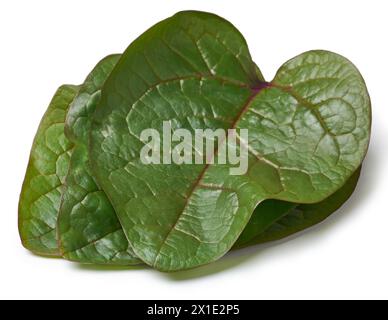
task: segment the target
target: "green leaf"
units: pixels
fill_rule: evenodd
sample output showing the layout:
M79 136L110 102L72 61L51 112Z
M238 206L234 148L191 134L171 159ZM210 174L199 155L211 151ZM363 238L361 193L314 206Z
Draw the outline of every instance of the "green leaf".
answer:
M182 12L154 26L129 46L103 87L101 101L94 116L90 148L93 173L115 208L125 233L138 257L148 264L162 271L174 271L203 265L218 259L228 252L244 229L257 205L268 198L298 203L315 203L323 200L342 187L360 165L366 153L370 135L370 101L364 81L358 71L348 60L334 53L323 51L307 52L285 63L279 70L273 82L267 83L258 79L244 38L230 23L214 15L196 12ZM249 129L249 141L240 141L240 149L249 148L249 171L241 176L229 175L230 164L178 165L174 164L144 165L139 157L143 144L139 139L142 130L153 128L162 132L163 121L169 121L174 129ZM217 151L227 148L224 141Z
M64 124L67 111L78 90L77 86L64 85L58 89L49 106L41 122L33 143L28 166L20 197L19 208L19 232L23 245L28 249L38 254L47 255L59 255L56 236L56 225L63 185L68 169L72 145L69 140L65 137L64 130Z
M291 203L275 200L269 200L265 201L256 208L252 216L250 221L240 237L234 246L235 249L268 242L282 239L315 225L323 221L340 208L351 196L357 185L361 170L361 167L352 176L341 189L328 198L316 204L302 204L298 205ZM262 217L268 217L265 219Z
M103 84L120 57L119 55L111 55L99 62L82 85L77 96L71 106L67 116L66 127L66 134L74 145L74 150L71 158L69 171L66 180L58 222L59 239L61 252L64 258L74 261L85 263L103 264L126 265L139 264L141 261L135 257L124 234L115 212L104 192L98 186L90 171L88 145L91 117L100 98L100 90Z
M256 244L254 240L267 230L272 225L292 211L295 207L299 206L297 204L283 201L275 200L270 199L262 202L256 208L249 221L247 225L232 248L239 248L248 246Z

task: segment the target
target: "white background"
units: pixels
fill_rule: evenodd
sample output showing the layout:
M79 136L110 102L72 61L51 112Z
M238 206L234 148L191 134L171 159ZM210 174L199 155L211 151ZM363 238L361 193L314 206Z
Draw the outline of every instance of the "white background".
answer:
M87 0L45 1L14 0L0 2L0 197L0 298L50 298L165 299L293 299L388 298L388 168L388 80L387 1L286 1L168 0L110 1ZM124 270L81 266L57 259L40 258L29 253L20 245L17 230L17 204L31 143L40 120L56 88L63 83L79 84L96 63L107 54L121 52L139 35L156 22L184 9L196 9L217 13L234 23L247 39L253 57L269 81L279 66L291 57L309 49L325 49L337 52L347 57L357 65L366 80L372 100L374 116L372 142L359 185L352 199L328 221L292 240L263 247L255 247L232 254L214 264L191 271L174 274L162 274L149 269Z

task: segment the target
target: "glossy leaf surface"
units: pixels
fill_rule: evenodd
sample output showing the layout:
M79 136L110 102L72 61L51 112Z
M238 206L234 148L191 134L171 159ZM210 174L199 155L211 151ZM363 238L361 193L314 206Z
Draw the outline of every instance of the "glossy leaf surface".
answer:
M296 204L274 200L268 200L264 202L256 208L247 226L238 240L235 244L233 248L240 248L263 243L279 240L311 227L323 221L336 211L350 198L356 187L362 169L358 169L341 189L331 196L321 202L314 204ZM263 216L268 218L263 220Z
M56 234L56 225L59 209L63 185L69 166L72 144L66 137L64 133L64 125L67 112L70 104L74 98L78 90L76 86L65 85L59 88L51 102L41 122L33 143L28 166L20 197L19 208L19 232L24 246L28 249L38 254L47 255L59 255Z
M298 203L312 203L322 201L343 186L361 164L368 146L370 127L370 101L363 79L357 70L348 60L334 53L323 51L307 52L285 63L271 83L266 83L256 77L256 69L242 35L228 22L214 15L195 12L183 12L156 25L131 44L122 57L103 87L101 101L95 113L91 136L91 158L93 171L99 183L111 200L136 255L148 264L160 270L169 271L191 268L211 262L221 257L231 248L248 222L257 204L267 199L274 199ZM154 128L161 132L163 121L169 121L174 129L249 129L249 141L239 139L240 147L249 149L249 170L245 175L233 176L229 174L230 165L145 165L138 159L143 145L139 138L143 129ZM227 146L223 143L214 155Z
M58 224L60 247L63 256L70 260L85 263L123 265L130 265L140 263L130 248L115 212L104 192L99 187L92 176L89 163L88 146L91 117L100 97L100 90L106 79L119 59L120 55L113 55L104 59L95 67L81 87L77 96L71 106L67 116L66 127L66 134L75 146L71 159L69 172L66 178Z

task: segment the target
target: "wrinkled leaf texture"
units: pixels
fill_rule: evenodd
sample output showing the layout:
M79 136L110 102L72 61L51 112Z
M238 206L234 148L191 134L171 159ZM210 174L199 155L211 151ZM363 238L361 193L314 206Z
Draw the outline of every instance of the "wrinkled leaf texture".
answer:
M134 252L144 262L162 271L175 271L203 265L218 259L228 252L243 231L257 205L268 199L304 204L321 202L341 188L360 166L367 150L370 134L370 101L363 79L353 64L341 56L327 51L309 51L283 64L272 82L265 82L258 77L244 38L230 23L212 14L193 12L183 12L157 24L132 43L121 57L102 89L101 100L93 117L90 148L92 168L95 177L111 201ZM240 145L249 148L249 171L243 176L229 176L230 165L143 165L138 156L143 145L139 138L143 129L154 128L161 132L163 121L170 121L173 128L200 129L249 129L249 141L239 140ZM227 146L224 142L218 152Z
M91 117L99 100L99 92L105 80L118 60L119 55L113 55L102 60L89 75L81 88L68 113L66 124L66 134L75 145L69 171L66 181L58 224L62 254L69 260L86 263L111 264L136 264L141 262L134 258L134 253L128 247L128 242L124 236L120 225L110 204L103 191L99 189L90 173L89 161L86 147L89 139L88 135ZM242 244L248 238L254 239L275 221L290 213L290 209L297 205L274 200L264 202L257 207L250 222L235 246L236 248L253 244ZM293 224L283 228L286 235L295 232ZM340 198L335 205L340 206L346 199ZM328 210L324 213L328 215L334 211ZM127 253L122 256L123 251ZM282 221L277 221L278 225Z
M129 265L143 261L163 271L171 271L190 268L216 260L229 250L281 239L320 222L341 206L350 196L356 186L360 172L357 168L364 157L369 139L370 121L370 102L363 80L353 65L343 57L324 51L307 52L281 66L273 82L267 83L251 59L244 39L232 25L217 16L196 12L183 12L158 24L133 43L122 56L112 55L102 60L89 75L82 86L63 86L58 90L43 119L35 138L19 205L19 229L24 246L34 252L46 255L61 255L70 260L86 263ZM142 166L136 157L142 145L137 137L142 129L152 127L160 129L163 120L169 120L175 128L247 128L254 133L245 144L249 144L250 168L246 176L228 176L229 166L212 165L196 166ZM91 122L97 104L99 109L94 117L91 147L88 151ZM89 150L93 160L90 168Z
M115 212L105 194L98 185L92 175L90 170L88 152L90 120L100 96L100 90L106 79L119 59L120 55L111 55L102 60L89 75L81 87L68 112L66 123L66 134L74 146L67 177L66 177L58 223L59 242L62 256L70 260L85 263L122 265L130 265L142 263L134 255L124 234Z
M58 89L51 102L41 122L35 137L30 155L30 158L19 202L19 232L24 246L28 249L38 254L55 256L59 256L56 233L56 226L57 220L63 188L63 184L68 171L72 147L72 143L67 139L64 133L64 128L66 116L69 106L76 95L78 90L78 86L64 85Z

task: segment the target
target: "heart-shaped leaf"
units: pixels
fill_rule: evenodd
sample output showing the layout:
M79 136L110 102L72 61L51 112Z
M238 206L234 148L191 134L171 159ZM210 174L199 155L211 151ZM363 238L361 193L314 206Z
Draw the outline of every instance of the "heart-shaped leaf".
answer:
M70 153L72 149L72 143L65 137L64 130L64 123L68 109L78 90L77 86L64 85L58 89L47 110L41 122L33 143L28 166L20 197L19 208L19 230L23 245L28 249L38 254L59 256L56 235L56 225L63 185L68 170L70 159Z
M195 12L184 12L157 24L129 46L103 87L101 101L94 116L90 149L93 173L115 207L125 233L138 257L148 264L165 271L185 269L208 263L221 257L231 248L248 222L255 207L267 198L299 203L312 203L322 201L343 186L360 165L366 153L370 134L370 101L364 82L358 71L348 60L334 53L323 51L307 52L285 63L270 84L259 80L244 38L230 23L214 15ZM249 129L249 138L245 140L238 136L240 153L244 148L249 151L248 172L242 175L230 175L231 164L178 165L174 164L144 164L139 157L144 144L140 138L142 131L151 128L162 132L164 121L169 122L173 130L184 128L192 132L196 129ZM213 159L228 146L224 140L214 154Z
M142 262L135 257L124 234L115 212L104 192L98 186L90 171L88 151L88 146L91 116L100 97L100 90L106 79L119 59L120 55L111 55L99 62L82 85L68 112L66 124L66 133L70 141L75 145L70 162L70 166L63 192L61 208L58 220L59 242L62 255L69 260L87 263L125 265L138 264Z
M120 56L114 55L103 59L90 74L81 88L68 113L66 131L69 138L74 144L74 150L68 175L63 194L63 202L58 221L61 244L64 257L70 260L87 263L122 264L136 264L141 261L134 258L134 253L128 247L128 243L111 206L103 191L98 188L90 172L87 146L89 138L90 119L98 102L100 90L105 80ZM300 205L296 208L296 204L275 200L265 201L258 206L244 231L234 246L236 248L253 245L266 239L272 239L272 233L280 233L285 236L310 226L312 222L321 219L322 215L329 215L332 211L327 210L322 214L322 209L333 209L333 200L337 199L335 211L346 199L340 196L344 190L353 190L356 181L350 181L351 186L337 191L338 195L332 196L318 205L312 206L310 213L311 217L302 223L301 219L291 219L302 211L306 206ZM88 235L92 235L92 239L88 239ZM311 216L316 212L317 217ZM291 222L295 222L296 226Z
M124 235L120 224L116 217L115 213L103 191L96 184L90 171L87 146L89 138L90 119L98 102L102 85L119 59L119 55L112 55L102 60L94 69L87 78L73 102L67 116L66 131L67 136L74 145L70 166L63 193L62 204L58 220L59 239L63 256L69 260L86 263L111 264L138 264L140 261L134 257L134 253L128 247L128 242ZM265 233L264 238L271 238L268 230L277 230L279 225L286 225L282 221L295 221L284 216L288 214L293 215L291 208L296 208L296 204L275 200L268 200L258 205L249 223L236 243L235 248L256 244L257 239L261 239L260 234ZM283 227L283 234L287 234L296 228L292 226ZM299 212L303 210L303 206L299 206ZM323 207L327 207L323 202ZM276 226L270 228L272 224Z

